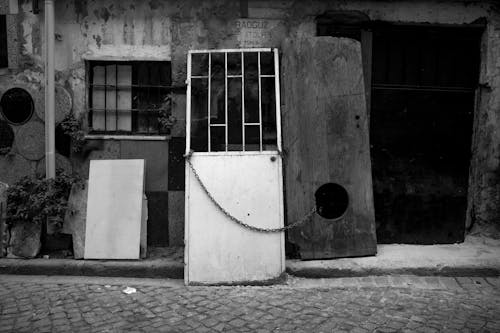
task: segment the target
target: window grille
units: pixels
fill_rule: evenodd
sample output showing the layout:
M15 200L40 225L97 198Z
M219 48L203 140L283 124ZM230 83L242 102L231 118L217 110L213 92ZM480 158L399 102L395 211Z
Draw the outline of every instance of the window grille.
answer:
M111 62L107 61L89 61L88 65L89 93L89 127L91 133L122 134L140 134L144 135L167 134L167 129L162 128L158 118L163 114L170 112L170 104L169 95L173 88L171 84L171 69L170 62L150 61Z
M7 37L6 16L4 15L0 15L0 68L4 68L8 67L8 52Z
M278 54L276 50L266 49L248 49L244 50L220 50L190 51L188 62L188 76L190 80L190 149L196 152L260 151L278 149L278 136L277 117L279 110Z

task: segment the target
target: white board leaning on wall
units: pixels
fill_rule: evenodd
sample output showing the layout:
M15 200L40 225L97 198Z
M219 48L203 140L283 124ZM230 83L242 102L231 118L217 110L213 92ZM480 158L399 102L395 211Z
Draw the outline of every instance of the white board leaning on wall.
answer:
M143 212L144 208L143 202L144 190L145 162L142 158L132 160L94 160L90 161L89 180L84 259L139 259L140 255L141 233L145 234L145 221ZM141 229L141 220L143 225Z

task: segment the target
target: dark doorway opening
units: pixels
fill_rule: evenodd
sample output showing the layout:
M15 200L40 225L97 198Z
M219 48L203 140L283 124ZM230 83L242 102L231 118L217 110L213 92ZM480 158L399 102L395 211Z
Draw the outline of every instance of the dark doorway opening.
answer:
M370 120L370 132L373 184L378 243L401 243L428 244L461 242L464 238L468 180L475 95L479 72L481 29L461 27L415 27L391 25L373 29L372 97Z

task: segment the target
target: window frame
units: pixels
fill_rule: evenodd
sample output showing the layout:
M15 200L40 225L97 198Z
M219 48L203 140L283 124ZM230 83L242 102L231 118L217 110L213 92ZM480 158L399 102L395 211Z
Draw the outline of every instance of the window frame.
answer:
M5 55L5 59L1 59L3 58L1 54L0 55L0 71L8 70L9 66L9 62L8 43L9 37L7 25L7 15L3 14L0 14L0 31L4 30L3 31L3 37L1 33L0 36L0 50L2 50L5 52L4 57ZM4 65L1 63L4 62Z
M134 95L133 89L155 88L167 91L164 95L158 92L158 97L165 96L174 92L178 87L172 86L172 63L170 60L158 59L159 60L151 59L144 60L140 59L92 59L85 59L86 87L87 133L85 137L89 139L106 139L110 138L115 139L147 140L164 139L170 135L170 129L161 130L159 123L156 130L151 131L148 124L148 130L145 132L138 129L139 116L149 112L156 112L159 118L159 111L164 110L161 108L139 108L121 109L115 104L115 109L107 108L105 104L103 109L93 108L93 88L97 86L104 86L104 96L106 96L107 88L111 88L116 91L116 99L118 99L118 92L120 87L125 89L130 88L132 104ZM93 69L97 66L103 66L104 68L114 64L117 77L118 75L118 66L122 66L131 65L131 76L132 74L130 85L119 86L117 81L115 84L107 84L106 73L104 77L105 83L102 85L93 83ZM159 66L164 65L168 65L167 84L159 84L155 85L134 83L134 76L137 76L138 66L145 64L154 67L155 62ZM117 123L119 118L118 112L125 112L130 112L131 122L131 131L118 130L118 126L113 130L106 129L107 126L106 115L110 113L114 115ZM104 129L95 130L92 126L94 121L93 116L95 111L104 112ZM154 115L146 115L145 117L154 117ZM170 111L172 113L172 105Z
M207 118L208 122L207 139L207 151L193 151L193 153L203 155L216 155L253 154L257 153L272 154L276 152L281 152L282 148L281 133L280 88L279 53L277 48L241 48L237 49L192 50L188 51L187 68L187 80L188 84L187 89L186 116L186 153L190 153L192 148L191 138L192 134L191 123L192 117L192 79L208 79L208 89ZM228 89L227 79L241 77L242 83L242 146L242 150L229 150L228 133L227 87ZM224 56L225 69L224 73L225 79L225 124L220 124L211 124L210 109L211 105L210 101L211 63L210 59L212 55L217 53L226 55ZM257 123L246 123L245 118L245 96L244 91L245 87L244 83L245 79L244 70L244 53L257 53L258 65L258 78L259 122ZM262 106L261 102L262 94L262 78L274 78L274 100L276 135L275 149L265 149L263 142L263 129ZM205 76L192 75L192 56L199 54L208 54L209 58L208 74ZM259 149L255 150L247 150L245 146L245 126L256 126L259 125ZM211 127L222 126L225 128L225 150L211 150ZM232 75L228 74L228 66L227 55L230 53L240 53L242 70L241 75ZM274 74L261 74L261 53L272 53L273 58Z

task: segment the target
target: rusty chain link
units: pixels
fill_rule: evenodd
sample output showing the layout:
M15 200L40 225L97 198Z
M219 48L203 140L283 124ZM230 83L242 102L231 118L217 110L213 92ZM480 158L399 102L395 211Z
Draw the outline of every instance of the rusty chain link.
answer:
M195 169L191 162L192 151L184 156L188 165L190 169L193 173L196 179L205 193L213 204L228 218L232 221L241 226L245 228L256 232L265 233L269 233L282 232L298 226L303 224L310 220L316 211L316 208L314 207L301 219L293 223L283 227L279 228L262 228L253 226L246 223L242 221L235 217L221 206L208 190Z

